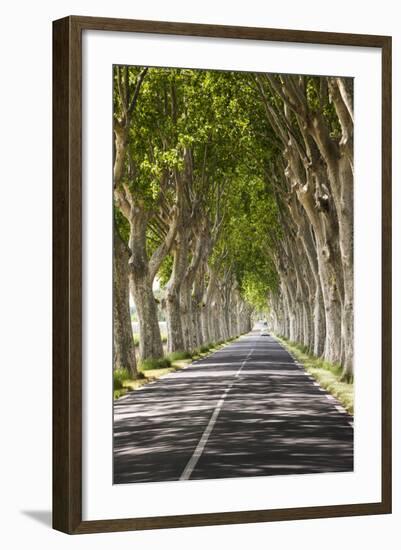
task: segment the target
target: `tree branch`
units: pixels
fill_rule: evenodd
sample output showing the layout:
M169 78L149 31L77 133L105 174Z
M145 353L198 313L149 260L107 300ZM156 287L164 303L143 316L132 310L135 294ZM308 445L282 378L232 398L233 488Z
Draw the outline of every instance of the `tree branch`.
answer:
M138 100L140 89L147 72L148 72L148 67L145 67L140 73L137 79L136 86L129 107L127 107L128 118L130 118L136 106Z
M149 264L149 276L151 281L153 281L164 259L170 251L174 242L178 227L179 215L177 207L173 206L171 213L172 217L172 222L166 235L160 246L155 250L150 259Z

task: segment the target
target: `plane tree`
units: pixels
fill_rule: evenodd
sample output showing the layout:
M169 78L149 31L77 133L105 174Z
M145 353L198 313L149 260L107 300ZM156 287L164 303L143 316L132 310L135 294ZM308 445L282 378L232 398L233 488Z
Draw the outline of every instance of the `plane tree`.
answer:
M353 335L353 242L352 154L353 140L352 83L350 79L285 75L254 75L254 82L264 106L266 121L281 143L281 160L277 159L275 171L271 176L282 199L282 220L289 219L281 256L282 278L287 291L282 293L283 304L282 308L290 319L289 338L307 343L318 355L321 351L326 360L343 364L345 378L352 377ZM315 325L313 331L305 325L299 317L300 303L307 306L308 294L313 302ZM307 289L305 282L305 271L310 273L311 288ZM298 245L303 248L304 254L300 255Z
M128 259L128 275L139 318L141 358L159 357L163 354L153 288L156 277L161 283L168 330L168 352L190 350L211 342L228 338L250 329L252 314L267 313L276 332L305 345L315 354L343 365L345 378L352 377L353 313L352 140L353 133L352 80L340 78L238 73L195 70L119 67L114 74L115 126L114 196L116 208L127 222L128 237L124 254Z
M176 197L177 193L177 180L174 173L176 162L174 148L171 143L171 128L174 124L174 108L170 83L164 72L157 69L130 67L115 67L114 82L114 119L115 153L114 189L115 205L129 222L129 248L130 252L129 267L130 285L137 310L140 330L140 356L142 360L163 355L163 349L157 315L157 307L153 292L153 283L160 265L171 248L177 230L178 218ZM156 236L157 246L150 251L147 238L150 227Z

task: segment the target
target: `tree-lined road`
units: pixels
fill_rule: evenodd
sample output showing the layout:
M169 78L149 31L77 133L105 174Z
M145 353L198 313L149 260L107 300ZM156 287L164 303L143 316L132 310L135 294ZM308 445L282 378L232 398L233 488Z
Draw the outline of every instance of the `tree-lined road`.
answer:
M353 434L352 419L331 396L321 389L305 371L273 337L250 333L209 356L123 397L114 403L114 483L121 483L238 477L348 471L353 470Z

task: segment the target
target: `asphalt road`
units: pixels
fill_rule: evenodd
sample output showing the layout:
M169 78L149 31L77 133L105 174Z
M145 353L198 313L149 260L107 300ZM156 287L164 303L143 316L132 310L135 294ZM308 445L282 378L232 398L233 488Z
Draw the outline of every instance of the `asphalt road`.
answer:
M114 483L122 483L196 479L205 479L349 471L353 470L353 419L345 412L336 400L323 391L305 371L274 338L255 332L245 336L209 356L119 399L114 406Z

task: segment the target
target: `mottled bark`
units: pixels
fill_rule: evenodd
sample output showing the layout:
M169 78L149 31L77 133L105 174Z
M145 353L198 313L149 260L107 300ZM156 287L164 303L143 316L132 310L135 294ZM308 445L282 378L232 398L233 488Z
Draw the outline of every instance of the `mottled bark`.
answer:
M163 350L159 326L157 316L157 306L154 297L152 286L153 282L149 273L149 264L146 249L146 240L147 214L144 209L139 207L132 207L130 219L131 228L130 235L130 246L132 254L130 261L130 278L131 288L138 315L140 334L140 356L142 360L161 357L163 356Z
M157 310L152 288L154 276L163 258L168 252L169 243L162 243L149 267L149 262L146 250L146 230L149 219L149 215L140 199L126 182L135 180L135 167L132 167L127 156L130 129L133 123L134 113L142 84L148 69L144 68L139 72L135 83L131 83L129 77L129 67L116 67L117 88L120 100L121 114L114 117L114 191L115 203L130 224L130 232L129 245L131 252L129 277L130 286L137 310L140 330L140 356L142 360L163 356L163 351L159 327L157 319Z
M183 152L183 170L175 173L177 198L177 227L174 244L172 249L173 263L172 271L168 282L166 286L166 306L168 341L168 352L182 351L186 348L184 339L182 313L181 291L189 263L190 241L192 231L191 222L191 206L188 199L193 177L192 154L189 148L185 148ZM184 307L189 308L191 304L187 304L184 296Z
M168 283L166 287L166 308L168 336L168 351L172 352L185 350L185 345L183 333L182 315L180 299L181 286L183 282L188 261L188 232L186 229L183 216L182 215L177 232L176 241L173 252L173 269Z
M353 123L352 80L340 78L322 78L320 82L320 107L312 109L306 95L306 78L302 76L281 75L281 76L268 75L264 78L259 76L255 77L265 108L267 118L283 144L283 150L287 163L285 174L290 192L296 192L297 199L303 207L313 231L313 247L304 241L305 252L315 249L317 268L313 259L309 253L309 266L315 282L314 310L314 350L317 355L321 350L321 337L323 325L325 330L324 357L329 361L342 363L346 378L352 373L353 339ZM335 108L341 128L341 140L333 138L331 126L324 112L328 92ZM272 92L280 97L282 106L269 102L265 86L267 82ZM284 310L291 307L288 290L284 299ZM321 300L324 304L324 324L322 315L316 316L316 312L321 312ZM304 339L307 326L304 322ZM319 278L320 286L317 282L316 272ZM304 307L303 316L308 315Z
M208 271L208 282L203 299L201 313L201 320L203 340L207 344L216 340L216 332L212 314L214 296L217 288L217 271L209 266Z
M177 212L174 206L170 211L170 225L166 235L161 236L161 242L150 258L148 258L146 243L146 234L149 222L153 213L146 210L145 205L131 193L127 186L120 186L115 192L115 199L116 203L130 224L130 246L132 254L130 261L130 288L137 309L140 333L140 358L144 360L163 356L163 349L157 315L157 307L153 292L153 281L162 262L169 252L173 243L177 226Z
M310 199L303 193L302 197L304 208L308 215L314 229L316 245L317 260L326 320L325 335L324 357L329 361L334 362L339 362L341 358L341 288L338 286L341 281L336 251L338 240L338 232L332 218L323 214L317 213L316 209L311 203Z
M300 166L292 150L287 150L288 166L288 176L292 182L299 182L294 187L299 201L302 205L314 232L317 262L325 313L325 336L324 357L330 362L341 362L341 317L343 282L343 276L339 260L338 243L338 223L334 202L324 182L324 168L320 162L310 165L304 174L305 180L301 180ZM303 181L303 185L299 184Z
M321 120L314 122L312 134L327 165L327 172L338 221L338 239L341 262L343 288L341 318L341 331L342 351L339 360L342 364L344 369L344 377L348 378L352 377L353 369L353 251L353 124L352 105L344 79L329 79L329 85L330 93L341 125L342 137L338 145L334 144Z
M199 307L193 299L193 287L198 270L202 262L208 253L207 238L207 219L200 219L193 229L193 236L191 240L191 247L192 257L190 262L186 269L181 286L181 295L180 293L182 318L183 338L186 349L192 351L198 347L199 337L196 317Z
M132 377L136 378L138 374L137 370L134 343L130 313L129 296L129 276L128 261L130 256L128 248L121 238L115 227L114 229L114 238L113 287L113 301L114 365L114 369L128 369Z
M193 324L193 331L194 337L197 341L194 341L194 349L198 348L206 342L204 332L202 326L202 319L201 314L203 305L202 302L205 286L205 262L202 262L198 271L195 278L194 285L194 289L192 299L192 306L193 316L192 320Z
M310 325L310 341L311 345L310 350L315 356L321 356L324 351L326 326L323 298L321 288L321 281L319 274L318 263L316 253L316 246L313 239L312 228L307 216L295 194L292 194L288 203L288 206L297 231L297 238L300 245L300 254L302 254L307 258L309 270L311 276L305 275L305 281L309 287L309 309L311 312Z

